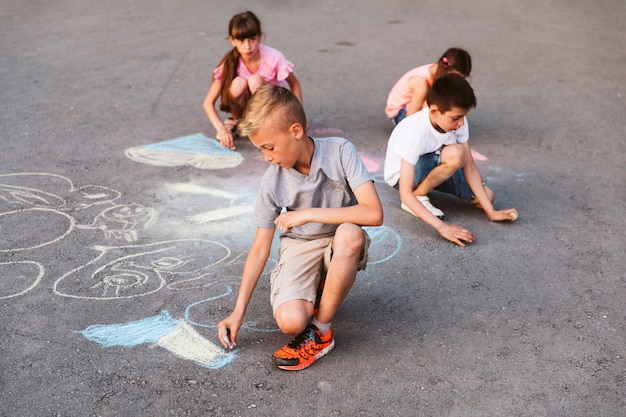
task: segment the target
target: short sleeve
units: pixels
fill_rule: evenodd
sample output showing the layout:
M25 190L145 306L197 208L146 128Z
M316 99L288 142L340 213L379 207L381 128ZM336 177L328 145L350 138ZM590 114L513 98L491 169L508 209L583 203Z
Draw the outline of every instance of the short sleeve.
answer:
M263 63L268 66L260 72L262 72L261 76L269 82L272 83L272 77L280 85L289 75L293 70L294 64L285 58L285 56L279 51L266 45L262 45L260 46Z
M344 171L345 171L347 180L350 188L354 190L364 183L374 181L370 173L369 173L354 144L350 141L346 141L341 150L341 159Z
M284 81L293 71L293 67L294 67L293 63L289 61L281 54L281 58L278 63L277 70L277 80L280 81Z
M223 63L213 70L213 76L215 80L221 83L222 81L222 77L224 65L223 64Z

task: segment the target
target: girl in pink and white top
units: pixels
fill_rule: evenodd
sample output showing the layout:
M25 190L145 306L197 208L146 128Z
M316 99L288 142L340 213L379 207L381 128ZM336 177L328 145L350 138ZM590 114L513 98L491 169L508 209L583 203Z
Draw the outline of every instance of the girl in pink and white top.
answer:
M428 64L414 68L403 75L396 83L391 90L388 96L385 112L395 125L408 116L417 112L426 106L426 96L429 88L437 78L450 73L456 73L466 78L469 77L471 70L471 58L468 52L459 48L450 48L442 55L436 63Z
M250 11L246 11L232 17L229 23L229 39L233 46L232 50L227 53L213 73L212 81L207 95L204 101L204 109L206 114L217 133L216 137L222 145L232 149L238 121L242 116L246 105L250 97L258 87L264 84L269 84L281 86L286 82L291 90L302 103L302 97L300 83L293 72L293 64L285 58L283 54L277 50L260 43L262 36L261 23L255 14ZM220 101L220 110L232 115L222 123L215 107L218 97Z

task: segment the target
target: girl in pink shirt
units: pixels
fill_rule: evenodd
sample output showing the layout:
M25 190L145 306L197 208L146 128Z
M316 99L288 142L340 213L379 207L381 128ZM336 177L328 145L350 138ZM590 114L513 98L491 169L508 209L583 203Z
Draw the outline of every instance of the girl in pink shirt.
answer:
M302 95L299 81L293 73L293 64L284 57L282 53L275 49L260 43L262 36L261 23L255 14L250 11L246 11L232 17L229 23L229 39L233 46L232 50L227 53L213 73L212 81L207 95L204 101L204 109L206 114L217 133L216 137L222 145L232 149L238 121L242 116L246 105L250 97L258 87L264 84L283 85L285 81L292 91L302 103ZM220 102L220 110L232 115L222 123L215 106L219 96Z
M386 115L396 124L406 117L417 112L426 106L426 96L429 88L437 78L449 73L457 73L466 78L470 75L471 69L471 58L468 52L459 48L450 48L442 55L436 63L423 65L419 67L414 68L403 75L395 84L389 94L385 111Z

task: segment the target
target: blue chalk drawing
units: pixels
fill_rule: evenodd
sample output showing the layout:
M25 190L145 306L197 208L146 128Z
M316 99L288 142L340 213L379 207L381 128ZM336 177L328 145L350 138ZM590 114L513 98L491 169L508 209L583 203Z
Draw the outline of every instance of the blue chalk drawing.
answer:
M97 343L104 347L120 346L129 348L144 344L152 344L164 348L180 358L193 361L206 368L215 369L222 367L233 360L236 350L229 352L212 343L196 332L190 324L184 321L173 318L168 312L163 310L158 315L127 323L100 325L93 325L82 331L76 331L89 340Z
M184 314L185 321L196 326L207 328L217 328L217 323L202 323L191 318L191 310L201 306L206 303L225 297L229 296L233 294L232 285L225 285L225 289L223 293L190 304L185 310L185 316ZM246 322L242 323L241 328L253 331L257 331L267 333L280 331L275 325L275 323L262 325L261 320L255 321L247 320ZM200 314L204 317L205 315Z
M394 257L400 250L402 246L402 240L399 234L393 229L386 226L380 226L376 227L364 227L371 239L371 243L369 249L369 254L368 265L372 265L384 262Z
M243 155L222 146L217 140L208 138L201 133L190 135L160 142L132 147L125 150L125 155L133 161L158 166L175 166L188 165L202 169L220 169L238 166L244 160Z

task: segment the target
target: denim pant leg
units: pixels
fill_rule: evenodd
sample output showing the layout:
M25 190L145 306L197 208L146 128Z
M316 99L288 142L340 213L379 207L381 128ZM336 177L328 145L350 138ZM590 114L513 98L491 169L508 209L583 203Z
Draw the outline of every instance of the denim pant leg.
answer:
M454 195L469 202L473 200L474 195L465 178L461 169L459 169L451 177L435 188L438 191ZM415 167L415 179L414 190L421 183L434 168L440 164L440 149L438 151L420 156Z
M461 199L470 202L474 199L474 194L466 180L463 173L461 169L459 169L447 180L435 188L435 190L455 195Z

